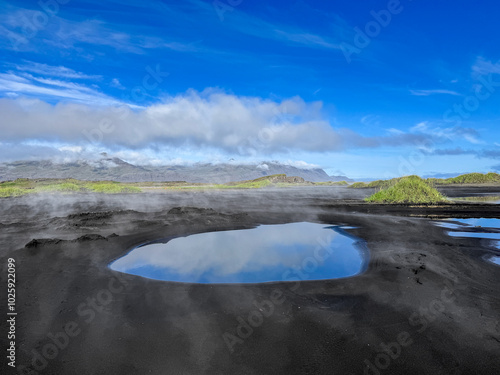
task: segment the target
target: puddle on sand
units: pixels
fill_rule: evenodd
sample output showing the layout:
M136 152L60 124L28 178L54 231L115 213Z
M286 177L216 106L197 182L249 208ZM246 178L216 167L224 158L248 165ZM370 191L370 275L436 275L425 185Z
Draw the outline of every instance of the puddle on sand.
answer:
M466 227L478 227L489 228L500 229L500 219L482 218L473 218L471 219L450 219L450 221L441 221L436 223L436 225L446 228L453 229L460 229Z
M436 225L453 230L448 232L448 235L455 237L480 238L495 240L500 240L500 219L484 218L474 218L472 219L450 219L450 222L446 221L437 222ZM484 258L487 260L500 266L500 256L490 256ZM500 250L500 242L497 242L497 246ZM459 231L461 230L468 230L466 231Z
M304 222L278 225L262 225L253 229L210 232L175 238L163 243L157 241L142 245L111 264L110 268L117 271L153 279L169 281L195 283L256 283L278 281L335 279L352 276L363 272L368 262L368 252L363 241L347 234L342 227Z
M488 259L489 261L494 263L498 265L500 265L500 256L495 256L491 257Z

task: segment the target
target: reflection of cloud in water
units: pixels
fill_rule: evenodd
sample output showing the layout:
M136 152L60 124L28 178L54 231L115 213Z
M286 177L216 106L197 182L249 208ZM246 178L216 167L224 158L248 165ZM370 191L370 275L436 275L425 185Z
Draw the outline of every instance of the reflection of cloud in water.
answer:
M367 259L367 253L355 246L356 239L349 237L338 227L309 223L294 223L277 225L262 225L254 229L202 233L173 239L165 243L151 243L135 249L110 265L114 270L159 280L205 283L247 283L303 279L320 280L352 276L361 272Z
M243 270L259 269L263 266L274 266L281 265L290 267L301 262L304 257L313 255L304 254L304 250L309 251L324 242L330 242L334 237L339 235L332 230L325 227L310 223L295 223L282 226L277 231L274 225L265 225L249 230L240 230L205 233L172 239L167 243L150 244L134 250L128 255L120 259L113 264L113 269L120 270L148 265L171 268L181 273L204 271L208 269L216 269L223 274L237 273Z

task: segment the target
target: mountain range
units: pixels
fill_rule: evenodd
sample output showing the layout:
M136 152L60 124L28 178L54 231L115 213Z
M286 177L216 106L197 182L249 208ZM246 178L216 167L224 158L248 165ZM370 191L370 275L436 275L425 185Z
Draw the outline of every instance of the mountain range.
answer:
M224 183L232 181L249 180L273 174L283 174L301 177L308 181L314 182L351 180L344 176L329 176L322 168L302 168L281 163L276 161L253 164L238 164L234 162L220 164L200 163L188 165L144 166L131 164L121 159L103 154L96 160L84 160L62 163L55 162L50 160L32 161L19 161L0 164L0 181L13 180L19 178L73 178L81 180L110 180L122 182L169 181L183 181L195 183Z

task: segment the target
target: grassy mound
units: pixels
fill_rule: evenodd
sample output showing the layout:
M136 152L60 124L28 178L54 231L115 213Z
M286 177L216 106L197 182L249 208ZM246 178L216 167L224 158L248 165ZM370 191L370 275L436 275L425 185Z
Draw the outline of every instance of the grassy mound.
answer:
M390 203L435 203L442 202L446 200L444 196L431 186L423 179L417 176L409 176L402 178L395 184L374 194L366 199L367 202Z
M490 172L486 174L476 173L471 173L462 175L452 178L443 179L435 178L429 178L423 181L425 181L432 186L439 185L464 184L500 184L500 174ZM395 185L406 177L401 178L395 178L387 180L377 180L369 183L361 182L357 182L349 186L351 188L380 188L385 189Z
M471 173L458 176L453 178L443 179L427 179L431 182L437 184L441 184L445 185L450 184L485 184L490 183L494 184L496 183L500 183L500 174L490 172L486 174L476 173Z

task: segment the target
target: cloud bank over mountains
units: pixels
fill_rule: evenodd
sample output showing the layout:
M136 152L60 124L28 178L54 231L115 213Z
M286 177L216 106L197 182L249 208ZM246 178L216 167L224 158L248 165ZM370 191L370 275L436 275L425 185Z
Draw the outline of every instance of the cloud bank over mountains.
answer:
M127 148L132 149L174 147L203 148L216 150L230 154L245 156L259 154L263 156L297 151L316 152L340 151L355 148L374 148L382 146L414 145L429 138L429 134L396 132L381 136L367 137L346 128L333 128L322 111L322 102L307 103L299 97L278 101L269 100L256 97L241 97L214 89L208 89L202 92L190 90L184 94L165 98L161 103L151 105L143 109L133 109L125 105L115 106L95 106L73 103L60 103L53 105L38 99L30 99L25 97L0 99L0 110L2 117L0 128L4 142L19 142L25 140L56 142L80 146L101 146L109 148Z

